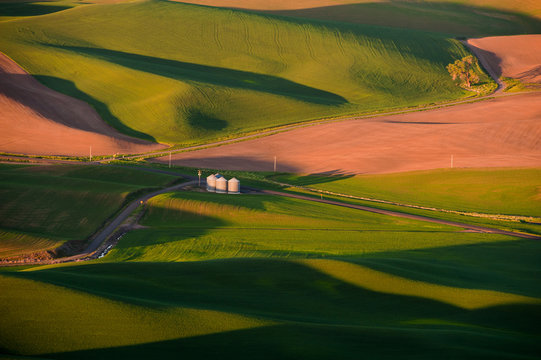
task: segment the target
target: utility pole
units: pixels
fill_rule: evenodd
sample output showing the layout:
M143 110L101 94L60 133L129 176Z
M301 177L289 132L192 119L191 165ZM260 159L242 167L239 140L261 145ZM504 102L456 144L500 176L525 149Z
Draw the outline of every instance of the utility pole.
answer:
M277 165L276 167L277 158L278 157L274 156L274 173L276 173L276 169Z
M169 154L169 168L171 168L171 151Z
M202 171L200 170L198 170L199 184L199 188L201 185L201 179Z

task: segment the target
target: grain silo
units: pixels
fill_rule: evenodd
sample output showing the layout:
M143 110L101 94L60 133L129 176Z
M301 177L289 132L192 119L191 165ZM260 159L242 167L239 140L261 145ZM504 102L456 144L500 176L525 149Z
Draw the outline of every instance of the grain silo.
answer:
M228 193L231 194L239 194L240 192L240 181L234 177L228 181Z
M209 192L215 192L216 190L216 177L213 173L206 178L207 190Z
M221 176L216 179L216 193L227 193L227 189L228 181L222 176Z

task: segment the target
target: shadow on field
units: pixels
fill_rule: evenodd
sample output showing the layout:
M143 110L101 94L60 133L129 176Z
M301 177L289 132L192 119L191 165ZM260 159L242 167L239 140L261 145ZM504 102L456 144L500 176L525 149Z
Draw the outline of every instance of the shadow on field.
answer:
M541 289L538 285L538 269L541 262L541 241L521 239L519 240L479 243L464 245L429 248L418 250L393 251L369 254L366 256L354 258L341 258L341 260L368 267L375 270L415 280L448 286L464 288L489 290L505 292L527 296L541 298Z
M346 99L336 94L296 83L292 81L274 76L218 67L165 59L112 50L97 48L49 44L43 45L62 49L94 57L133 69L183 81L193 81L227 87L251 90L288 97L299 101L327 105L342 105L347 103Z
M490 69L485 69L486 72L490 74L491 72L486 70L491 70L498 79L502 76L502 70L501 65L502 61L500 57L494 53L486 50L484 50L471 44L466 45L472 49L477 56L479 58L492 59L489 63ZM481 63L479 66L484 67Z
M126 346L46 354L41 357L56 359L165 358L181 355L185 358L298 359L359 358L360 351L369 358L443 358L437 354L444 349L446 359L494 359L494 353L504 358L535 358L541 349L538 343L541 306L537 304L515 303L484 307L470 310L420 296L407 296L394 293L373 291L315 269L312 262L278 259L235 259L169 263L96 263L3 274L56 285L116 301L164 311L186 308L220 311L273 321L278 325ZM518 240L414 251L391 252L353 259L338 257L333 263L353 262L376 268L381 264L382 274L392 273L407 278L435 283L455 281L457 293L469 288L499 288L498 282L504 283L505 290L511 290L513 281L518 282L518 288L538 285L530 280L536 279L540 242ZM372 284L380 281L378 275L367 278ZM339 277L350 277L346 270ZM521 276L530 278L529 285ZM495 269L496 264L500 264L501 270Z
M182 229L186 228L191 229L218 228L228 225L226 221L218 217L205 214L203 209L205 205L204 203L200 203L198 207L202 212L197 213L193 211L189 211L184 209L177 209L161 205L162 204L153 204L147 211L141 220L140 223L146 226L171 228L172 227ZM220 195L212 194L207 198L197 198L197 201L205 201L212 202L212 198L216 198ZM194 198L184 199L181 195L177 199L181 201L185 200L189 201ZM199 236L204 234L190 234ZM204 193L201 195L208 195Z
M379 327L375 326L349 327L315 324L286 324L251 329L231 331L220 333L137 345L42 355L44 357L56 359L151 359L155 358L210 359L214 360L221 359L323 359L445 359L509 359L516 357L535 359L539 348L534 339L514 334L506 334L488 330L451 326L427 326Z
M56 94L49 91L40 91L31 75L21 74L11 74L2 72L0 75L0 94L1 94L30 109L48 119L68 127L110 136L110 133L106 131L101 127L80 119L80 115L77 109L73 109L65 103L64 99L59 100ZM32 76L39 82L49 88L85 102L94 108L104 120L113 125L121 131L137 137L155 142L155 138L136 131L123 125L109 110L107 105L95 99L83 92L79 90L73 82L55 77L40 75Z
M220 148L216 148L216 150L211 156L207 155L210 150L201 150L200 155L195 152L182 153L177 155L173 155L172 160L173 164L185 167L194 168L212 169L220 171L226 170L237 171L251 171L272 172L274 169L274 156L275 152L273 148L269 147L267 153L263 155L259 154L254 156L244 155L226 155L220 156ZM354 176L351 171L347 171L337 166L336 168L312 174L306 176L307 183L305 185L338 180L337 177L344 178ZM306 169L296 163L289 162L278 157L277 159L276 168L277 173L301 174L306 173ZM166 164L168 161L168 157L150 159L151 162ZM311 183L310 177L316 177L315 182ZM193 154L195 156L190 158Z
M528 33L533 34L541 32L541 20L521 13L465 4L435 2L387 1L366 3L329 6L291 10L248 11L288 17L288 21L306 22L315 19L366 25L376 25L419 30L439 32L455 36L476 37L495 35L516 35Z
M307 186L328 183L336 181L343 180L354 177L356 175L348 174L344 174L337 170L333 170L325 173L319 173L299 176L287 174L279 174L275 176L270 176L269 178L276 181L281 182L290 183L296 185L303 186Z
M21 16L35 16L48 14L72 8L68 6L40 4L28 2L15 2L14 0L10 0L9 2L4 3L0 2L0 16L18 17Z
M219 131L224 129L228 126L228 122L217 117L213 115L207 113L199 109L189 109L186 113L186 117L188 124L192 127L196 129L215 131Z
M208 227L218 227L228 225L226 221L215 216L221 211L226 211L228 207L250 210L257 210L262 211L266 210L265 204L269 199L266 197L258 195L246 194L239 196L221 194L206 192L179 192L169 193L168 197L172 202L169 207L154 202L141 221L144 225L156 226L155 221L165 224L168 222L174 222L174 227L189 227L193 225L208 224ZM174 201L194 201L199 202L191 208L193 209L200 209L199 213L174 208ZM284 198L272 198L273 204L288 203L289 200ZM204 214L205 210L214 214L212 215ZM207 209L207 205L215 206L212 208ZM226 207L218 207L225 204Z
M42 75L35 75L34 77L40 82L46 86L57 91L85 102L94 108L103 119L119 131L124 134L149 141L156 142L155 138L147 134L139 132L127 126L111 113L107 105L78 89L76 85L71 81L65 80L60 78ZM57 116L48 117L47 112L43 113L44 109L37 109L36 111L53 120L55 120ZM29 101L24 97L18 97L16 100L24 104ZM93 128L89 129L83 125L83 126L76 127L81 129L100 133ZM63 125L73 127L73 123L68 123L62 122ZM32 101L30 101L30 107L32 107ZM109 136L111 134L104 134Z
M473 310L466 309L428 298L373 291L341 280L295 260L269 259L238 259L189 262L165 263L101 263L14 273L9 275L48 283L123 302L156 309L169 309L182 307L213 310L277 320L347 326L361 326L377 324L402 324L421 319L437 319L441 322L460 323L466 326L481 326L511 331L538 333L537 323L541 320L541 305L518 303L489 306ZM367 280L371 282L378 282L378 277Z
M178 155L181 159L175 159L175 155L173 155L173 164L186 167L210 169L248 171L260 171L271 172L274 168L274 152L272 148L268 148L268 156L231 156L227 155L219 156L220 148L216 148L215 156L205 156L190 158L192 153L182 153ZM277 172L298 173L302 172L300 168L295 165L277 159ZM165 163L169 160L166 156L162 158L152 159L152 162Z

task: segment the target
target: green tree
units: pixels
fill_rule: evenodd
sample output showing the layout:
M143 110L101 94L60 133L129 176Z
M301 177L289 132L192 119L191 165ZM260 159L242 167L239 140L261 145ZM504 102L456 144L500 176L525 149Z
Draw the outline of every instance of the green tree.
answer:
M479 81L479 76L475 73L474 68L477 63L477 58L471 55L469 55L448 65L447 69L451 76L452 76L453 80L460 79L461 85L471 89L471 84L477 84Z

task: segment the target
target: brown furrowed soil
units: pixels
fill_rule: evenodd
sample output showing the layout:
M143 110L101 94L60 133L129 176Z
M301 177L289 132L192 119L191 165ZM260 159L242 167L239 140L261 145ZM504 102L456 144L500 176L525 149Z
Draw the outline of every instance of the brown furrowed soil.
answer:
M175 0L180 2L196 4L208 6L234 8L254 10L293 10L340 5L362 3L382 2L384 0L294 0L296 1L288 0L230 0L226 1L216 0Z
M161 145L123 135L105 123L92 107L84 102L56 92L41 84L5 55L0 53L0 152L47 155L88 155L91 147L93 155L100 155L120 153L126 154L146 152L166 147Z
M507 36L489 37L467 40L468 44L477 48L476 55L482 57L489 65L498 77L505 77L514 78L527 83L537 83L541 84L541 35L520 35L516 36Z
M293 10L344 5L351 4L388 2L385 0L292 0L192 0L174 0L180 2L219 7L239 8L253 10ZM540 16L539 12L540 6L538 0L516 0L512 1L506 0L433 0L432 3L451 3L466 4L494 9L508 10L509 11L530 13L535 16ZM396 2L411 2L411 0L393 1Z
M453 155L453 167L522 167L541 166L541 93L526 93L512 96L505 96L483 101L438 109L411 113L352 120L309 126L270 136L223 146L173 155L173 162L178 165L204 168L273 171L274 156L277 156L277 171L300 173L385 173L450 167ZM154 160L167 163L168 156Z

